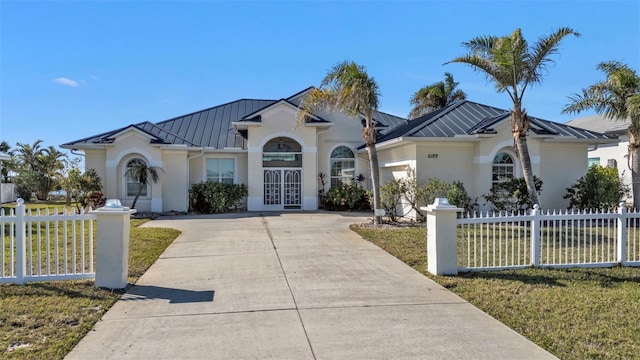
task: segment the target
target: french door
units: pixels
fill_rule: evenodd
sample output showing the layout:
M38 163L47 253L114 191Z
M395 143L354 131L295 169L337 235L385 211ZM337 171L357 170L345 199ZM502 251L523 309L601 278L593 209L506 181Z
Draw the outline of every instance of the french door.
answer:
M269 210L301 209L302 185L302 178L301 173L302 169L298 168L271 168L263 170L264 193L263 204L264 209Z

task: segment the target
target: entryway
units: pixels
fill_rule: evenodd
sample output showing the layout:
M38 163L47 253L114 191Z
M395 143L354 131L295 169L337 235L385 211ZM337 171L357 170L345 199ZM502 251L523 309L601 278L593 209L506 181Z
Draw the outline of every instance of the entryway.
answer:
M291 138L285 137L277 137L266 143L263 148L263 210L277 210L298 209L302 209L302 149L300 144Z

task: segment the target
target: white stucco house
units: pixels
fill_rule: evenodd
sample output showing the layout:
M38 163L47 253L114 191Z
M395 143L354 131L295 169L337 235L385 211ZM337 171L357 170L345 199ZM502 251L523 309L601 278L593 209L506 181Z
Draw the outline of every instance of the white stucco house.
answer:
M628 151L629 141L628 128L630 124L630 118L623 121L610 120L603 115L595 115L571 120L566 123L567 125L585 129L587 130L606 134L617 138L616 142L599 144L589 147L588 152L588 165L597 164L617 168L619 173L622 177L625 184L631 186L632 184L630 165L628 161ZM632 201L633 193L629 193L627 201Z
M368 159L362 141L363 119L350 117L338 112L316 113L303 124L296 126L297 107L310 88L286 98L275 100L242 99L155 123L143 122L66 143L62 148L84 150L86 167L95 169L103 180L107 198L120 198L125 205L132 203L137 185L124 175L129 164L140 160L163 169L158 182L149 185L137 203L140 211L186 211L188 207L188 190L191 184L209 180L247 184L249 191L246 208L251 211L284 210L318 210L319 173L327 174L326 190L333 184L349 181L361 174L369 178ZM520 166L513 147L508 111L468 101L463 101L411 121L381 112L375 112L374 117L379 134L377 143L382 182L415 174L420 180L435 177L450 181L461 180L473 198L487 193L493 182L509 177L520 176ZM587 171L587 148L594 144L609 144L617 141L610 136L532 117L529 144L534 173L544 181L541 203L545 208L564 208L568 204L561 198L567 188Z

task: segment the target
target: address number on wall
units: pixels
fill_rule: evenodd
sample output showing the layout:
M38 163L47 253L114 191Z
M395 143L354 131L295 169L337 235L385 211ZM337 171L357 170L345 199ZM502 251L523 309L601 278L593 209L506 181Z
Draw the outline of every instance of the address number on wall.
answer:
M438 158L438 154L436 153L431 153L433 154L429 154L428 153L427 158Z

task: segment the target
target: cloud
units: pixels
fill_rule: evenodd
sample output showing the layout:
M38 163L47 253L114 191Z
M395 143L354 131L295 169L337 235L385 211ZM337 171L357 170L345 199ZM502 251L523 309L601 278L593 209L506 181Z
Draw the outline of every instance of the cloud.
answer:
M65 77L60 77L58 78L52 80L52 81L58 84L65 85L65 86L76 87L80 86L79 82L76 81Z
M94 75L92 75L89 77L93 80L98 80L98 77Z

